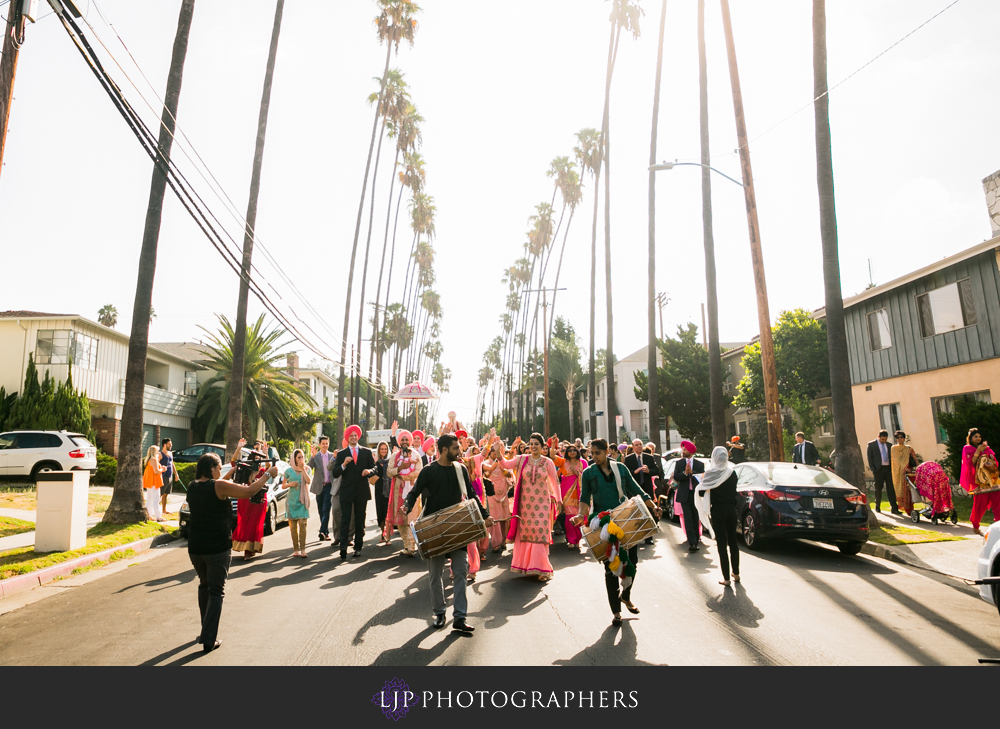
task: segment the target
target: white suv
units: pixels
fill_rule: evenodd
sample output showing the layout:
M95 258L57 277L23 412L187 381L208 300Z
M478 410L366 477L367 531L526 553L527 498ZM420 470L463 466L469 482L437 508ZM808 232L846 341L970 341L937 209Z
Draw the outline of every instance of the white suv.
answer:
M81 434L64 431L32 431L27 430L7 432L0 434L0 476L29 476L33 482L41 471L54 471L87 470L93 472L97 470L96 448Z
M1000 522L996 522L989 527L984 536L984 543L979 556L977 566L977 576L979 580L1000 575ZM995 605L1000 609L1000 585L980 585L980 594L983 599Z

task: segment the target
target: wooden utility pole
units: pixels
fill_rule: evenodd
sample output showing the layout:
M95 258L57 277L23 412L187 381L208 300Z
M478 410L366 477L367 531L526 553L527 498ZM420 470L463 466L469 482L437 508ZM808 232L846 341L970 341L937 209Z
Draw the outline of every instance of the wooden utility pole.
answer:
M544 346L544 431L544 435L546 439L551 436L550 419L549 381L549 348L547 342L543 342ZM543 330L547 331L547 293L543 292Z
M13 88L20 46L23 42L26 19L21 12L21 2L17 0L10 0L7 20L4 26L4 37L0 59L0 174L2 169L7 129L11 104L13 100Z
M721 0L721 4L729 66L747 212L752 262L757 300L764 392L770 457L770 461L783 461L784 455L779 397L765 276L760 240L759 226L746 128L729 5L728 0Z
M263 155L271 91L278 41L283 10L284 0L277 0L258 120L258 126L247 211L237 315L234 333L233 352L229 399L226 451L234 457L238 457L237 446L241 435L243 410L245 355L246 343L248 294L260 182Z

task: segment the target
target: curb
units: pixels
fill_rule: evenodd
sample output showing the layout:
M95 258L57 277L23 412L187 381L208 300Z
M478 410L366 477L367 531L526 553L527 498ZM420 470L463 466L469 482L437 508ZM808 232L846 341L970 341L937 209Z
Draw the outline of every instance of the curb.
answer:
M918 566L903 558L889 547L879 544L870 542L866 542L861 550L862 553L903 564L916 567Z
M131 543L113 547L30 573L0 580L0 599L43 585L59 577L71 575L74 570L89 565L98 560L107 559L112 553L131 549L137 553L146 551L154 547L174 541L174 534L162 534Z

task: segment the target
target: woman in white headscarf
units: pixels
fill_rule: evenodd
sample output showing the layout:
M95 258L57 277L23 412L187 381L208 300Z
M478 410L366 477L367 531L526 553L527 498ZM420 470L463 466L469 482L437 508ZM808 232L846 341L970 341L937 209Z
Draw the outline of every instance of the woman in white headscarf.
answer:
M719 446L713 450L710 464L706 469L703 477L697 488L700 492L704 491L704 505L709 508L699 509L702 515L709 513L711 517L711 530L716 541L723 575L720 585L730 586L730 557L732 564L732 579L739 583L739 552L736 529L737 525L736 500L737 496L737 475L729 459L726 448Z

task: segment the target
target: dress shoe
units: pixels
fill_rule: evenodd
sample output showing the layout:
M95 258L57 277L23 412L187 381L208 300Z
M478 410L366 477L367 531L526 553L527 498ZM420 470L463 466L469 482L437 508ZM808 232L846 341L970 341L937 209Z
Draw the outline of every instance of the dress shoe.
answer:
M896 509L895 509L891 511L891 514L899 516L903 515L902 514L902 512L900 510Z
M649 545L653 545L654 541L652 537L647 537L645 540L645 544Z
M348 559L348 555L346 551L341 551L340 553L340 557L341 561L345 561Z
M453 629L461 632L470 634L474 632L475 628L471 625L468 624L464 618L456 619L453 623Z
M440 629L445 625L446 619L445 614L441 614L436 616L433 622L433 627L436 629Z
M688 549L689 553L699 552L699 547L696 545L692 545L691 547L690 545Z
M204 645L202 649L204 653L209 653L212 651L221 647L221 640L216 640L213 646Z
M355 549L353 554L354 554L355 557L360 557L361 553L361 549Z
M196 644L201 644L204 642L200 634L196 639Z

